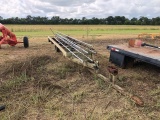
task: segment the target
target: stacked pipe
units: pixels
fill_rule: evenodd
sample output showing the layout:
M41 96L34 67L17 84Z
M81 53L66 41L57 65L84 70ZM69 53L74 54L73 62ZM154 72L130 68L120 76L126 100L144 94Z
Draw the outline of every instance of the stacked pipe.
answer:
M67 50L74 56L82 62L86 62L84 61L90 62L94 62L93 57L92 59L92 54L96 54L96 52L93 48L93 46L89 44L79 40L71 37L67 35L63 34L59 32L58 31L55 35L55 38L57 42Z

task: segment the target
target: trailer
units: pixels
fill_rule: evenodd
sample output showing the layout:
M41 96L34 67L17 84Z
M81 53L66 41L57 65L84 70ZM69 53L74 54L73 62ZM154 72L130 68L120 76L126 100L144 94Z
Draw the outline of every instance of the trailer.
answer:
M99 63L94 55L97 53L92 45L77 39L59 32L54 33L54 36L48 36L48 42L50 42L53 46L55 51L58 52L62 53L63 56L74 62L82 65L90 69L87 69L93 74L97 76L98 78L111 85L112 87L123 95L132 100L136 105L143 106L144 103L143 102L139 97L132 94L127 91L118 85L115 84L115 80L117 79L118 73L118 69L113 66L108 66L109 78L108 78L103 75L99 73Z
M48 36L48 42L51 42L53 45L56 52L61 52L64 56L68 58L74 62L79 63L77 64L82 64L82 65L87 67L93 69L97 70L98 68L98 61L95 60L94 56L96 53L96 52L93 47L93 46L85 42L81 41L77 39L64 34L59 32L57 32L54 37L52 37Z
M110 50L110 54L109 61L113 63L122 68L126 68L132 66L133 66L134 62L136 61L140 61L144 62L160 67L160 49L146 46L136 47L131 47L127 44L121 44L117 45L109 45L108 44L107 49Z

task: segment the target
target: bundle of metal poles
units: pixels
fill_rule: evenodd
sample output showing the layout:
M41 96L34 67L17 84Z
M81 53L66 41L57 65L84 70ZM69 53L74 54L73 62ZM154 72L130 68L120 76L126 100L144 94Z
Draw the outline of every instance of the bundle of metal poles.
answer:
M85 61L93 63L94 61L92 55L92 54L96 54L96 52L93 48L93 46L89 44L79 40L71 37L67 35L63 34L59 32L58 31L55 35L54 39L55 37L55 39L59 44L60 45L62 46L75 57L81 61L82 62L87 62Z

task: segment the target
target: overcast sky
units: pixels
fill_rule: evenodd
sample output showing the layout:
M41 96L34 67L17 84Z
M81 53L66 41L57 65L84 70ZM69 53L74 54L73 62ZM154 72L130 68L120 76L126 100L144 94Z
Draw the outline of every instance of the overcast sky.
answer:
M27 16L27 15L36 16L48 17L50 18L53 16L59 16L62 18L80 18L84 17L89 18L96 17L101 18L105 18L109 16L124 16L128 18L136 17L138 18L141 16L145 16L149 18L157 17L160 16L160 0L109 0L0 0L0 6L1 4L0 11L0 16L4 18L17 17L23 18Z

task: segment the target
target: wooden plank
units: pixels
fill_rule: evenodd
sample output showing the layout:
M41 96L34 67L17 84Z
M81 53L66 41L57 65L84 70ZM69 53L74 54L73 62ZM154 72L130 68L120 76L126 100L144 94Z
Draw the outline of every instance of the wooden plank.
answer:
M71 55L61 46L52 38L48 36L48 39L57 47L58 47L63 54L63 55L67 57Z
M79 59L75 58L71 58L69 59L78 64L80 64L86 67L93 69L95 69L96 66L95 63L84 62L82 63Z

